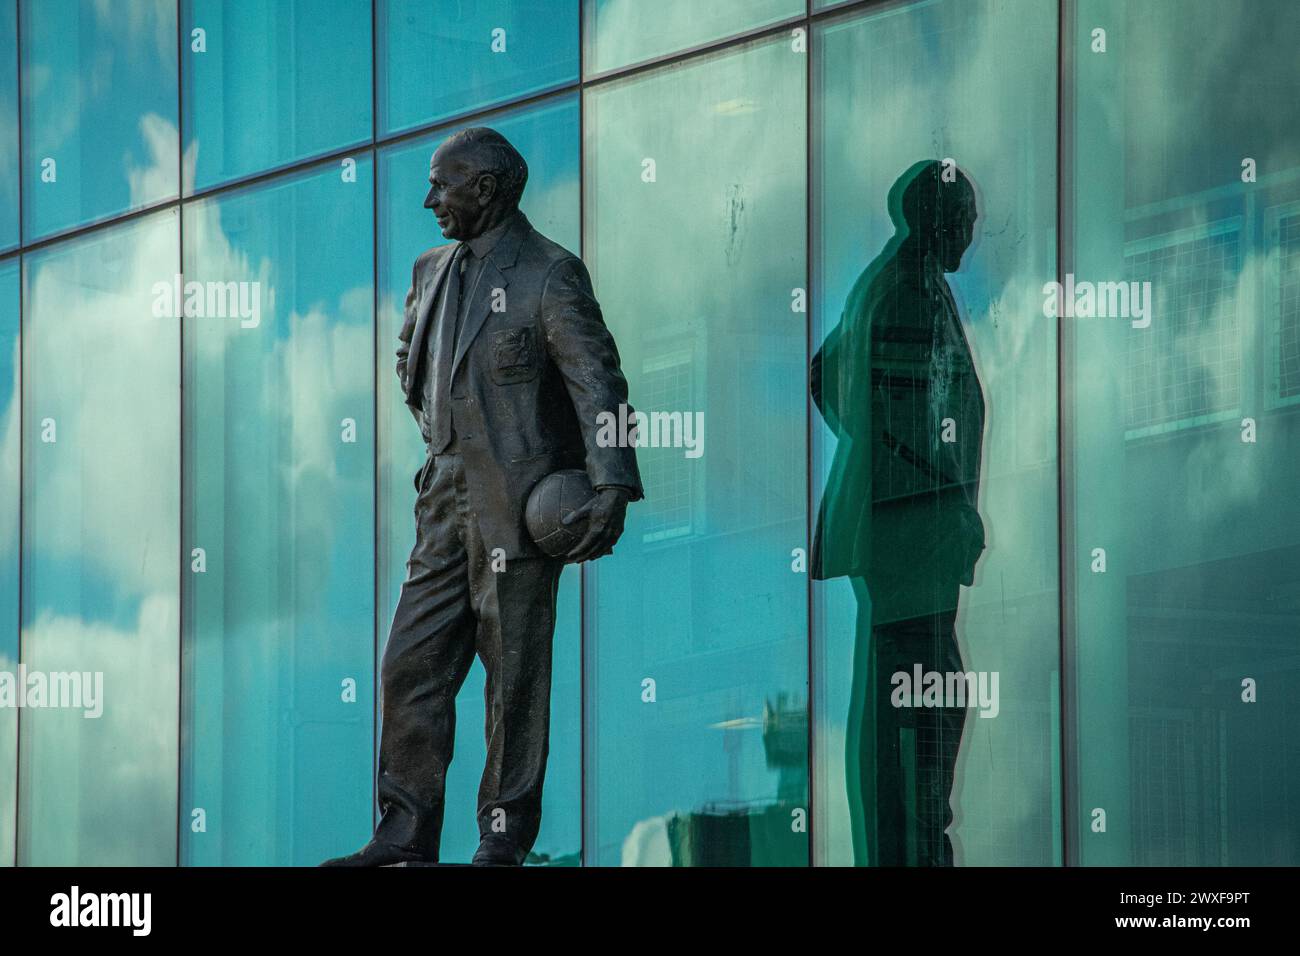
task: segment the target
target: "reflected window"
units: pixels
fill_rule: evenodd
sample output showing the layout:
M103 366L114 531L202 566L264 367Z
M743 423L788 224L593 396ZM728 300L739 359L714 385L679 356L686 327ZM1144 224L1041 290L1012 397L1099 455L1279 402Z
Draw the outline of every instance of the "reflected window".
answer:
M1300 110L1296 98L1295 48L1300 40L1300 6L1227 0L1162 0L1126 5L1080 0L1075 21L1072 246L1075 284L1110 282L1127 292L1128 308L1070 322L1063 358L1072 453L1066 526L1077 699L1068 718L1075 749L1071 861L1091 865L1181 866L1296 865L1300 860L1300 698L1293 652L1300 605L1300 515L1294 491L1300 444L1297 253L1300 216ZM1092 29L1107 24L1109 53L1091 54ZM1105 808L1106 839L1094 838L1095 808ZM1215 35L1215 56L1206 58L1201 38Z

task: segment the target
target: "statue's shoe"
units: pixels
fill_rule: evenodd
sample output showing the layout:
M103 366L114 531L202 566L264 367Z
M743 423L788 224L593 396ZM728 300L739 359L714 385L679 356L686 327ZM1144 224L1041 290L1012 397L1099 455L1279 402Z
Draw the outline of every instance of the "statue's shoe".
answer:
M349 855L330 859L318 865L321 867L377 867L412 862L426 862L428 858L425 854L372 840L361 849Z
M472 865L481 866L521 866L526 855L518 846L505 837L498 835L489 835L482 838L480 845L472 859Z

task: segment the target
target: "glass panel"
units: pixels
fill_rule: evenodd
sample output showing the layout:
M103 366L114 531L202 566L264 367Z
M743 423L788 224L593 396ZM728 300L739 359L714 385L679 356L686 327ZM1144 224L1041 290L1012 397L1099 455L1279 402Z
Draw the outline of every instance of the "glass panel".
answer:
M172 865L176 862L179 489L179 323L155 311L154 285L174 274L179 260L177 211L168 210L33 253L24 259L24 361L22 655L29 685L43 681L51 688L44 706L22 710L19 787L19 863L25 865Z
M0 143L4 144L0 149L0 249L11 248L19 243L19 213L18 168L19 154L18 119L17 12L16 0L0 0Z
M176 4L170 0L104 0L92 4L76 0L21 0L24 237L29 241L177 196L178 187Z
M1081 863L1148 866L1297 865L1300 855L1300 676L1294 651L1300 608L1300 504L1294 491L1300 458L1300 109L1295 93L1300 6L1230 0L1154 0L1141 4L1081 0L1075 25L1076 93L1072 280L1075 317L1064 319L1073 455L1068 547L1076 661L1077 807L1073 835ZM1206 36L1214 36L1214 56L1206 56Z
M705 4L687 0L660 0L654 4L637 0L583 0L585 60L584 69L590 75L667 55L804 14L805 0L718 0Z
M184 45L183 73L186 193L368 140L371 134L371 5L369 0L331 0L327 10L313 0L182 0Z
M1046 865L1059 862L1057 521L1055 328L1042 314L1040 288L1055 270L1055 9L1036 0L943 0L820 25L813 46L818 270L813 301L818 354L812 368L819 507L812 560L816 587L817 863L832 865ZM930 673L943 676L946 697L922 696Z
M361 846L371 834L374 679L373 582L373 162L368 152L357 154L355 168L334 163L285 179L193 203L184 210L185 278L195 296L185 307L185 592L183 862L188 864L309 865ZM200 809L206 819L206 832L191 827Z
M0 418L0 672L17 676L19 656L18 640L20 463L19 458L20 369L19 332L20 282L19 261L16 257L0 263L0 391L4 405ZM12 866L15 861L15 822L18 710L12 707L0 707L0 866Z
M378 32L377 100L381 135L408 129L547 90L578 80L578 0L478 0L472 3L429 3L425 0L376 0Z
M422 206L427 191L431 152L454 130L448 129L380 153L380 245L381 307L378 357L380 514L378 567L380 603L381 653L406 572L405 563L415 541L413 475L426 459L426 448L395 377L395 354L413 262L424 249L444 243L431 212ZM550 747L544 791L542 827L528 862L577 864L581 843L581 705L579 572L569 565L561 576L553 650ZM492 119L491 124L521 152L529 166L529 180L520 206L538 231L571 250L579 249L578 102L574 95L556 101ZM481 715L485 672L476 661L460 692L454 758L449 770L440 859L444 862L468 862L479 844L475 815L477 792L486 752Z
M805 865L808 861L807 808L807 577L791 570L806 539L806 327L799 299L805 282L805 60L783 37L594 88L586 94L586 241L597 295L623 358L633 408L653 417L637 436L646 499L630 505L626 530L615 553L591 566L588 648L587 770L588 864Z

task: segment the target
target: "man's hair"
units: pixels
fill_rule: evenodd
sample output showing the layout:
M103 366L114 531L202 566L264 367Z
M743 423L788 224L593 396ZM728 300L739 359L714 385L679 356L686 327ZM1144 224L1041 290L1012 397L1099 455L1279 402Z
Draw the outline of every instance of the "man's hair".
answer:
M517 205L524 191L528 176L528 167L523 157L505 137L495 130L485 127L473 127L456 132L445 141L444 148L463 149L474 154L479 160L478 174L491 174L497 178L500 201L511 206Z

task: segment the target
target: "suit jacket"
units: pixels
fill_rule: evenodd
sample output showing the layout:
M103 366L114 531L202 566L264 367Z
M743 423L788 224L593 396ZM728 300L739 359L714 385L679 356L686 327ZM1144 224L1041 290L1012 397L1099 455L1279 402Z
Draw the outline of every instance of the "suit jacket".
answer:
M985 405L972 354L945 277L895 248L886 252L863 273L850 293L841 319L812 361L813 399L837 437L836 451L818 515L812 554L813 576L821 580L843 575L866 578L877 625L957 608L960 584L968 583L985 541L978 503ZM953 441L945 441L944 419L952 419Z
M619 485L628 488L634 501L643 496L634 447L601 447L596 441L602 411L618 416L619 405L627 403L628 389L614 340L605 325L585 267L579 258L537 232L519 211L486 257L474 289L461 289L469 298L452 362L449 412L466 472L470 503L487 549L502 548L507 558L542 556L527 531L523 515L529 493L540 479L559 469L584 468L594 486ZM437 334L435 304L457 244L451 243L422 252L415 262L397 353L397 373L406 401L418 423L438 410L424 408L423 384L429 337Z

